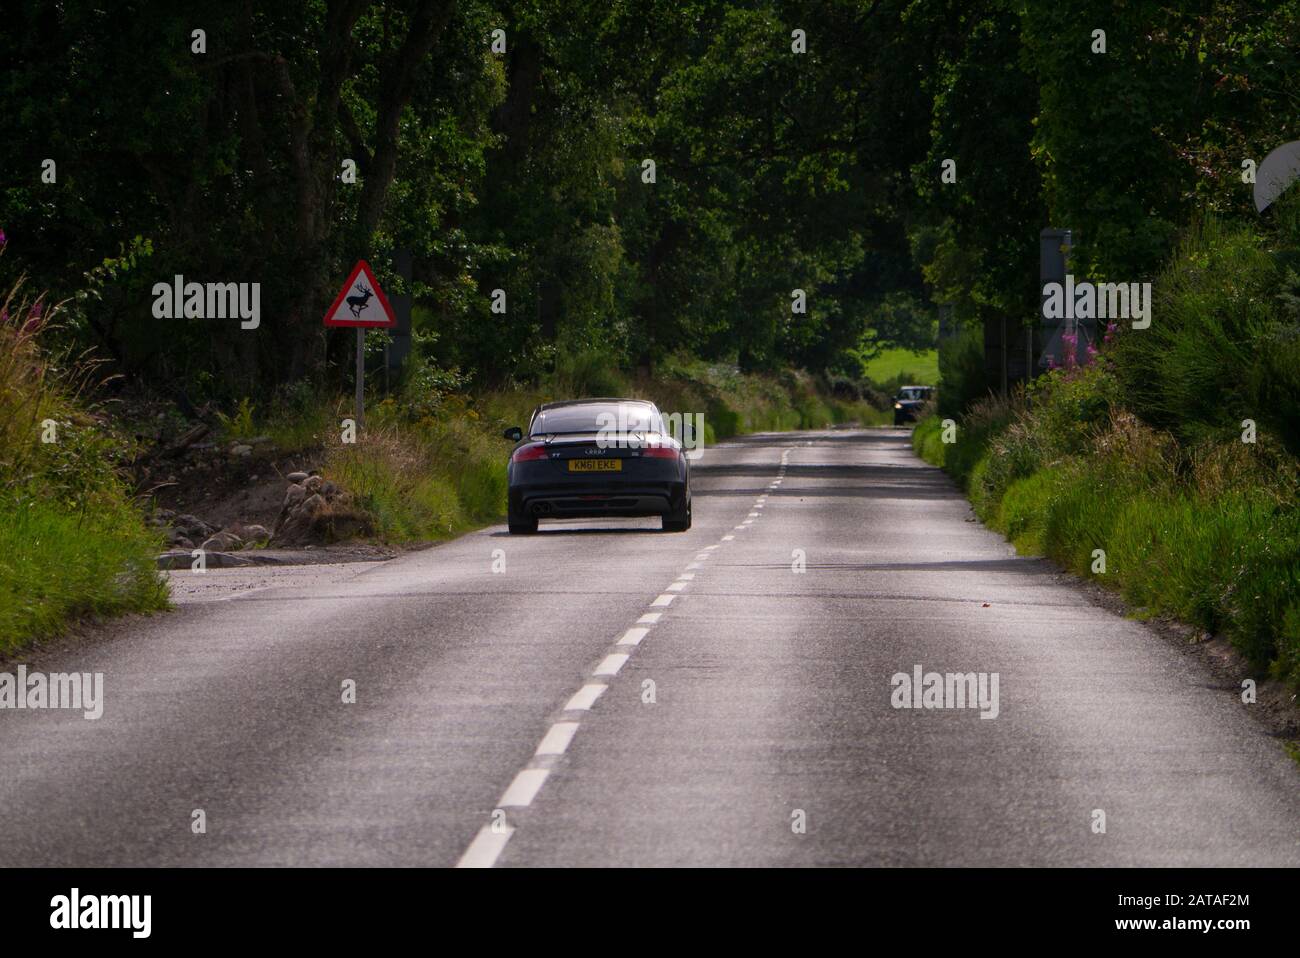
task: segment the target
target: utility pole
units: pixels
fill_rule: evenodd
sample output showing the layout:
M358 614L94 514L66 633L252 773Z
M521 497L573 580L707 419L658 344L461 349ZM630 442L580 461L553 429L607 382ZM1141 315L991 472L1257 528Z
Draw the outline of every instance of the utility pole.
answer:
M364 327L357 327L356 332L356 362L355 385L355 417L357 428L360 429L364 424L364 374L365 370L364 355L364 339L365 331Z

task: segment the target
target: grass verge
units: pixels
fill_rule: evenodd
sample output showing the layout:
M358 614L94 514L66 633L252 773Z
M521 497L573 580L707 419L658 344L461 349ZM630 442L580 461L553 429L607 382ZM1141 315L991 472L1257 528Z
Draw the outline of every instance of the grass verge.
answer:
M1057 372L1036 383L1032 395L1009 401L985 400L959 421L945 444L943 423L935 416L918 424L912 443L922 459L946 469L963 486L981 520L1008 537L1021 552L1046 555L1070 571L1119 592L1140 616L1169 616L1227 637L1254 667L1300 688L1300 466L1277 438L1261 431L1256 442L1208 441L1190 446L1141 422L1122 407L1114 377L1104 363L1067 373Z
M13 654L32 640L59 634L72 620L166 607L166 587L154 566L160 538L146 530L141 512L129 496L117 468L119 457L130 449L79 396L91 370L43 352L37 342L58 310L45 309L41 300L24 298L20 283L11 289L0 312L0 654Z

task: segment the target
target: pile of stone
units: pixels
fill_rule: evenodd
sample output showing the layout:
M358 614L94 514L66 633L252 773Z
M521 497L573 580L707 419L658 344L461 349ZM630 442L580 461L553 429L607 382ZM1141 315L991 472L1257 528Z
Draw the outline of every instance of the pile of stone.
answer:
M301 545L305 543L332 542L366 532L366 519L354 509L349 494L313 470L312 472L293 472L286 477L289 483L280 512L274 524L271 540L275 546Z
M159 509L149 521L154 527L167 529L166 542L169 550L191 550L198 548L211 552L226 552L265 544L271 539L270 532L264 526L237 522L220 530L196 516L189 514L178 514L173 510Z

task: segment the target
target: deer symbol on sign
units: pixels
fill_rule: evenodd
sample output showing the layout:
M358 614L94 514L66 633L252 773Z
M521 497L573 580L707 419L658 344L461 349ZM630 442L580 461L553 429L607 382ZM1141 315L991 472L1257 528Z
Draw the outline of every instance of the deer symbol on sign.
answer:
M371 296L373 295L373 291L366 287L364 283L358 282L355 288L363 295L347 297L346 302L350 311L354 317L359 318L361 311L365 309Z

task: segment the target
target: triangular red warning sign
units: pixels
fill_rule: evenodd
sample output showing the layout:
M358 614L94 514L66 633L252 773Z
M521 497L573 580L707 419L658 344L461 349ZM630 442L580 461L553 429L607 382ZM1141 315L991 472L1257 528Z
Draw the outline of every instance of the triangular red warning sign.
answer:
M360 259L333 304L324 316L324 326L332 327L389 328L397 325L394 311L366 261Z

